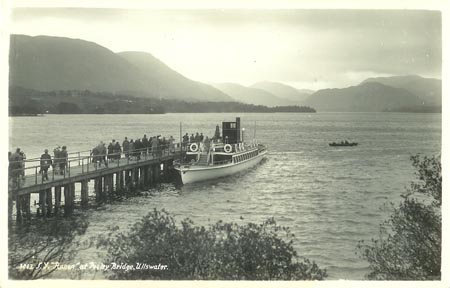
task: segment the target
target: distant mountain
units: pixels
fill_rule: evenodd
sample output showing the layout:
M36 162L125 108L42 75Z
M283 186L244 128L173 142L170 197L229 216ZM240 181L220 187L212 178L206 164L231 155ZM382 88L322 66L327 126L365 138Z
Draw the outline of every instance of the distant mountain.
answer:
M212 85L227 94L233 98L237 101L249 104L262 105L270 107L291 105L295 103L288 100L280 98L268 92L261 89L246 87L238 84L232 83L220 83Z
M312 106L318 111L353 112L380 112L394 110L392 109L403 107L417 106L422 104L422 101L419 97L404 89L396 88L388 86L375 82L367 82L359 85L341 89L328 89L320 90L314 93L305 100L304 105Z
M193 81L187 78L170 68L165 64L150 54L143 52L122 52L117 54L119 55L139 69L143 74L147 76L150 81L159 84L160 97L168 99L194 99L204 101L232 101L233 99L219 90L209 85L202 83Z
M295 104L299 104L303 102L311 93L303 93L293 87L281 83L264 81L265 82L259 82L254 84L250 87L264 90L278 97L279 98L288 100Z
M302 93L310 95L315 92L315 90L305 89L296 89L301 93Z
M9 116L29 116L41 114L157 114L169 112L172 113L232 113L236 112L241 113L278 113L282 112L295 113L313 113L316 111L310 107L288 106L268 107L266 106L240 103L236 102L214 102L208 101L198 102L194 102L172 99L162 99L135 97L128 95L114 94L106 92L94 92L85 90L81 91L76 90L43 92L19 87L11 87L10 85L9 90L10 99L9 104Z
M138 96L198 101L230 101L231 98L213 87L198 82L192 81L172 70L160 61L149 54L132 52L116 54L109 50L95 43L82 40L58 37L42 36L33 37L22 35L11 35L10 62L10 86L20 87L44 91L69 90L89 90L95 92L106 92L119 93L126 92Z
M414 75L408 75L404 76L381 77L365 79L362 83L375 82L383 84L389 86L397 88L402 88L412 93L422 99L425 105L442 105L442 81L438 79L430 78L424 78L420 76Z

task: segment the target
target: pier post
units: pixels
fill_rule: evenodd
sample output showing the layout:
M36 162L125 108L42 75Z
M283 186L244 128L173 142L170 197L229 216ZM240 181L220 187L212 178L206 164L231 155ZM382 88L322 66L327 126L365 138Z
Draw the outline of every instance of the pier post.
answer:
M143 169L144 179L144 187L148 187L149 185L149 171L148 166L145 166L141 169Z
M76 188L75 190L76 185L75 187L75 182L70 184L70 207L69 205L70 213L72 213L73 212L75 203L75 194Z
M104 199L102 200L105 200L112 195L113 189L112 191L113 178L113 174L109 174L104 176L104 187L105 192L103 196Z
M124 178L125 182L125 186L128 188L130 188L130 181L131 183L130 178L131 178L130 175L130 170L125 170L124 173L125 174Z
M116 173L115 174L115 190L116 192L120 190L121 188L120 184L121 180L121 171L120 171Z
M170 161L168 160L167 159L164 163L164 177L165 181L168 181L169 179L169 168L171 165L170 166Z
M145 182L144 167L139 167L141 168L137 168L139 172L139 176L138 179L139 187L142 188L145 186Z
M55 215L57 215L59 211L61 200L61 186L55 186L55 207L54 211Z
M123 189L125 185L123 184L125 184L124 177L125 177L124 175L124 171L120 171L119 174L120 175L119 178L119 189L121 190Z
M64 215L67 216L70 214L70 210L69 206L70 200L70 185L66 184L68 185L64 185Z
M130 175L131 173L130 179L131 177L130 182L130 187L133 188L135 187L136 171L136 169L134 168L130 170Z
M21 201L22 211L26 216L27 220L30 220L31 218L31 196L30 194L26 194L26 195L21 196Z
M96 179L95 180L95 186L96 200L97 202L101 202L103 199L103 176L102 178L101 176Z
M46 190L42 190L40 191L39 192L39 202L41 214L41 216L46 217L47 215L47 195Z
M46 215L49 216L51 215L53 208L52 210L53 203L52 198L52 188L47 188L45 192L46 196L46 201L47 211Z
M153 175L154 173L153 177L154 183L158 183L160 176L160 164L158 161L158 163L154 165L153 170Z
M81 204L83 208L86 208L88 205L88 180L84 180L82 181L81 182Z
M149 185L152 186L150 185L154 184L153 178L154 170L153 172L153 168L150 164L148 167L148 177Z
M21 196L17 195L16 198L16 220L18 224L22 223L22 200Z

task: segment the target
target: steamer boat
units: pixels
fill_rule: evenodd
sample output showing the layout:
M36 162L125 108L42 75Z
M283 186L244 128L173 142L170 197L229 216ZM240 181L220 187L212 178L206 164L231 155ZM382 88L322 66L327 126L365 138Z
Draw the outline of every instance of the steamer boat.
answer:
M208 141L188 143L184 142L183 145L186 150L181 160L174 162L174 167L179 173L184 184L214 179L231 175L243 171L252 167L259 163L265 156L267 152L266 147L254 140L249 143L243 142L244 130L242 128L242 138L241 134L240 119L238 116L235 122L222 122L222 136L220 136L220 132L217 125L216 130L216 134L212 140Z

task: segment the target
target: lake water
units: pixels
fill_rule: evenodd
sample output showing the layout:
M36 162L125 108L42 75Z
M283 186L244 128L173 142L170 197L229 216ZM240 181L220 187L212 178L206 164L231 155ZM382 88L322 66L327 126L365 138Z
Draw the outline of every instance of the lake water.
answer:
M375 113L326 113L304 114L287 113L267 114L209 114L123 115L50 115L42 117L20 117L10 118L10 148L21 147L27 154L28 158L38 157L46 147L51 151L58 145L66 145L69 151L88 150L100 141L123 140L124 136L131 138L153 135L173 136L178 140L180 123L183 122L183 134L199 132L212 136L216 125L224 121L232 121L239 115L245 131L245 139L255 138L268 146L267 160L248 172L225 179L177 187L170 183L151 190L148 195L106 205L102 209L89 211L89 225L85 238L104 233L109 225L118 225L123 231L154 208L164 208L179 219L189 217L197 224L206 225L220 220L239 222L260 222L273 216L278 224L289 227L295 235L295 247L300 255L309 258L328 270L329 279L363 279L367 271L368 263L355 254L358 241L376 238L380 224L392 212L383 204L400 202L400 195L414 178L414 170L409 159L413 154L435 155L441 152L441 114ZM88 262L101 262L103 257L93 248L77 254L77 261ZM345 139L360 143L355 147L329 147L328 143ZM98 279L103 277L98 273L84 277Z

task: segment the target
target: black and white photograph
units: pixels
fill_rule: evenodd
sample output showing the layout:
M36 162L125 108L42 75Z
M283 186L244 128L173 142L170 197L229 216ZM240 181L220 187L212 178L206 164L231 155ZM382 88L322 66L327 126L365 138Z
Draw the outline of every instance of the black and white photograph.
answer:
M120 280L135 281L190 280L239 281L240 286L253 281L294 281L299 285L314 280L314 285L337 280L374 282L398 280L445 288L444 263L443 231L442 184L444 102L443 91L443 26L446 20L443 5L379 8L349 7L252 5L156 6L93 6L55 5L20 5L10 0L2 36L5 48L5 102L4 149L9 151L4 163L4 201L6 284L22 280L103 280L105 285ZM27 285L51 283L55 281L26 281Z

